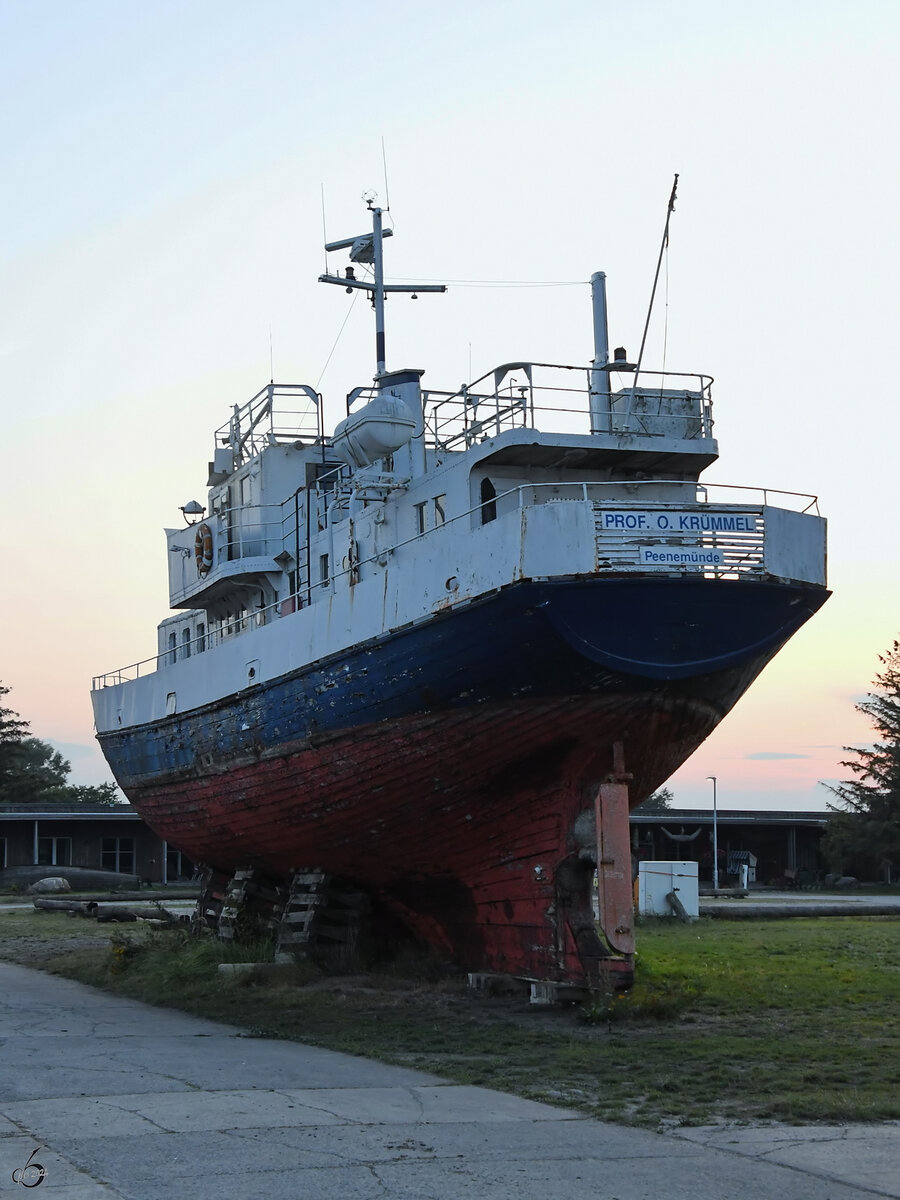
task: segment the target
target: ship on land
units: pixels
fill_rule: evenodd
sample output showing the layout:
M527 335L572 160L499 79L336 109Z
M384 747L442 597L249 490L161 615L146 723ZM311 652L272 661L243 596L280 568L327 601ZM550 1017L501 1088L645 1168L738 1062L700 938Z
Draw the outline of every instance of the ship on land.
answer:
M781 647L826 600L825 525L813 496L699 482L717 456L710 375L650 371L618 349L609 357L605 274L591 276L594 358L580 365L508 362L464 386L438 391L419 369L388 369L385 350L384 295L444 289L384 282L384 212L370 201L371 231L325 246L351 264L321 281L366 293L376 312L375 382L349 393L344 420L326 434L322 396L310 385L268 383L216 432L206 502L184 505L185 525L167 530L171 615L159 625L156 656L94 679L92 695L99 742L122 790L152 828L221 881L254 878L273 904L317 879L367 897L371 910L474 971L575 986L630 978L634 942L628 812L669 778L711 733Z

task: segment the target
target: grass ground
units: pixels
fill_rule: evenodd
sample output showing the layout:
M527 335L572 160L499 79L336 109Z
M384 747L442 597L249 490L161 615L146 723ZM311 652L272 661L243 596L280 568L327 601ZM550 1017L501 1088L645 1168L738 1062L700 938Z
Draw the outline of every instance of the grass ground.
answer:
M432 1071L445 1077L573 1106L600 1118L653 1126L729 1121L835 1122L900 1119L900 924L895 917L840 917L742 923L701 920L688 927L664 920L640 925L636 986L628 996L597 995L590 1004L549 1011L509 998L474 998L465 991L465 977L420 958L362 975L326 974L310 963L224 978L217 969L220 960L261 960L268 947L242 949L177 933L159 934L134 926L119 926L111 938L92 923L51 913L22 910L0 914L0 955L155 1003L167 1004L243 1027L255 1036L293 1039Z

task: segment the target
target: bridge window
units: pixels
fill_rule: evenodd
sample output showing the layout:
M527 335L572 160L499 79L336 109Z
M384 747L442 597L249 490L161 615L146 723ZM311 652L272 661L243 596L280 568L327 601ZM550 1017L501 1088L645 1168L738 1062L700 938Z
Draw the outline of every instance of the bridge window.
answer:
M177 636L174 631L169 634L169 660L172 665L177 661Z
M182 632L182 658L189 658L191 654L191 631L189 627L185 627Z
M205 623L201 622L196 625L196 652L201 653L205 651L206 647L206 630Z

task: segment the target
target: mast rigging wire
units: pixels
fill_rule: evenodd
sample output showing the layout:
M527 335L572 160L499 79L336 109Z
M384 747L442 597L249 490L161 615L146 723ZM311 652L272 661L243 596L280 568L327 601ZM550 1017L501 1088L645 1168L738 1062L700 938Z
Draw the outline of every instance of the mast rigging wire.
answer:
M334 342L314 387L314 391L318 392L320 383L325 374L356 303L362 292L358 290L354 290L353 298L338 332Z
M676 198L679 175L676 172L668 204L666 220L652 288L650 300L635 370L633 387L637 388L637 380L640 372L657 286L664 253L668 245L670 219L673 212Z
M668 246L667 244L665 259L664 292L664 317L663 340L662 367L663 372L666 372L669 301L669 259Z

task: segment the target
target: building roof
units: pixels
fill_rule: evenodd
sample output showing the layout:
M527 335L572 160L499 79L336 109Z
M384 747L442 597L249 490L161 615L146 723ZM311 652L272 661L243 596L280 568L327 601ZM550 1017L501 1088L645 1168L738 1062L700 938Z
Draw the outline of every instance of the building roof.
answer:
M718 825L737 824L760 824L824 826L832 814L827 811L814 812L808 811L761 810L727 810L717 809L716 820ZM633 824L713 824L713 809L704 809L673 809L650 814L631 812L630 819Z
M0 809L0 821L43 820L56 819L77 820L140 820L139 814L129 805L121 805L115 808L105 808L96 810L76 809L28 810L10 810Z

